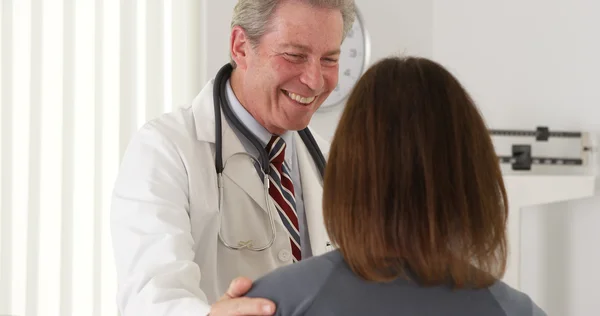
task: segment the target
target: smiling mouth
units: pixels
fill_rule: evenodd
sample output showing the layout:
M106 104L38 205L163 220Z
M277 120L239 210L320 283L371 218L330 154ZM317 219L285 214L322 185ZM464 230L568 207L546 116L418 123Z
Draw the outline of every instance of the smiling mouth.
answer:
M316 98L318 96L306 97L284 90L281 91L286 95L292 100L303 105L308 105L312 103Z

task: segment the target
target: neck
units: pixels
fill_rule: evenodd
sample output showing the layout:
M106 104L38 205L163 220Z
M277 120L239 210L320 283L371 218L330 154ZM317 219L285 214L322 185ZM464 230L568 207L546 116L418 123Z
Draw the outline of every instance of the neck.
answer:
M244 100L242 91L243 91L242 87L243 85L241 76L240 72L236 69L234 69L231 74L230 81L231 87L235 95L238 100L242 105L247 110L249 111L248 107L244 104L246 103Z
M256 105L251 103L247 102L243 93L243 82L242 73L238 69L234 69L231 74L230 81L231 87L237 99L244 108L251 114L253 118L269 132L274 135L283 135L286 131L271 125L267 124L259 114L259 110L255 109Z

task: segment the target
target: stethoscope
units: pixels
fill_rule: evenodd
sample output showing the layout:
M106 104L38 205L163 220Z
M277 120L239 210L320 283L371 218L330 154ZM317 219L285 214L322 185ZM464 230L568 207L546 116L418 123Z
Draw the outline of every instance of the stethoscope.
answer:
M215 121L215 144L216 149L215 164L219 190L219 222L222 223L223 189L223 171L227 162L223 163L222 152L222 142L221 109L230 125L237 129L252 145L257 151L259 156L258 160L253 156L247 153L239 153L248 156L254 161L255 165L259 166L263 174L263 186L265 198L265 202L269 219L271 231L271 237L266 245L259 247L255 247L253 241L239 242L235 245L226 242L221 233L222 228L222 224L220 224L218 235L220 241L228 248L234 250L238 250L247 249L255 252L266 250L272 246L276 238L276 230L273 213L269 199L269 181L270 163L268 154L260 142L234 114L227 98L226 87L227 81L230 77L234 67L228 63L219 70L215 78L213 90ZM326 163L325 159L309 129L306 128L298 132L303 142L307 148L320 173L323 178Z

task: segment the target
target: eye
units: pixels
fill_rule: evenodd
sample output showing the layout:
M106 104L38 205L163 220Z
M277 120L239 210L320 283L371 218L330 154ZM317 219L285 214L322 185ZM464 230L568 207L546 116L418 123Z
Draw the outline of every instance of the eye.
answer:
M304 56L299 54L287 53L285 53L286 58L294 62L299 62L303 60L304 60Z
M336 58L324 58L323 61L328 65L334 65L338 63L338 59Z

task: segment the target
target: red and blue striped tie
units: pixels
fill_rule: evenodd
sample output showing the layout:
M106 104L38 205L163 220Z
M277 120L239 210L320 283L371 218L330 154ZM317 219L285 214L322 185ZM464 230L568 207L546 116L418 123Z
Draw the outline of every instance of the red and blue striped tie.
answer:
M270 175L269 173L270 182L269 193L273 200L283 223L289 234L294 263L301 260L301 252L299 228L293 184L287 167L284 162L286 145L283 139L279 136L273 136L266 148L269 153L270 165Z

